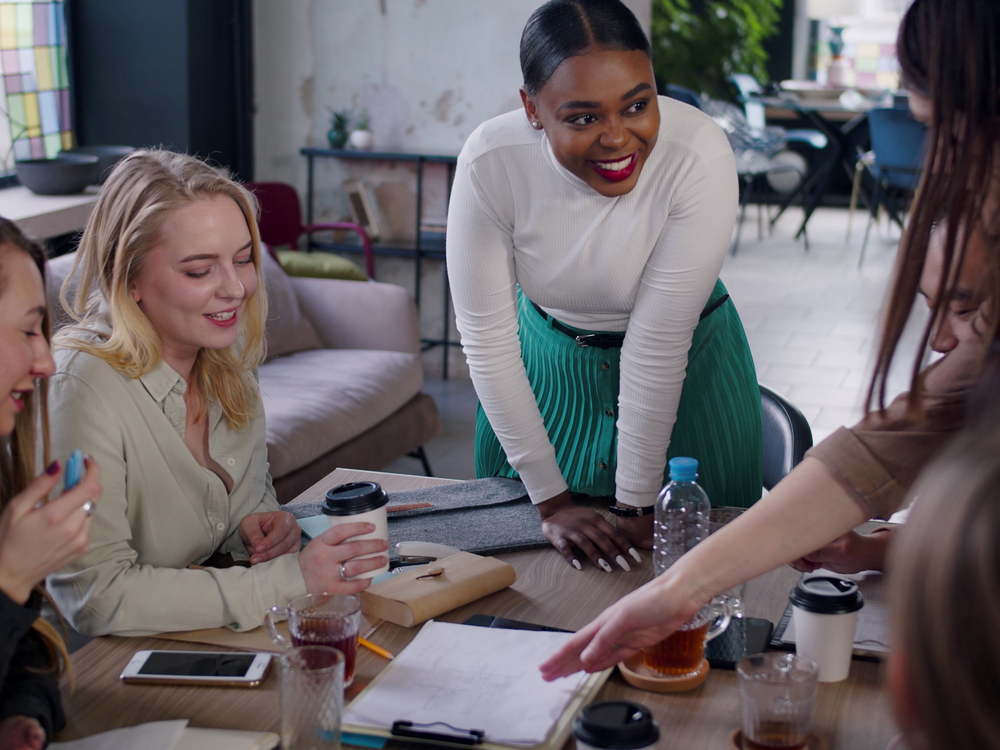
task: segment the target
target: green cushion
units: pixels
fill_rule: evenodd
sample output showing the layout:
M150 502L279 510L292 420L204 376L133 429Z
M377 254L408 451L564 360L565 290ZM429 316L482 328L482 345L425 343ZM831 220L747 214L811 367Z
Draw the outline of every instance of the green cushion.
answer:
M307 253L291 250L278 250L277 255L281 266L289 276L364 281L368 280L364 271L356 264L351 261L336 255L322 252Z

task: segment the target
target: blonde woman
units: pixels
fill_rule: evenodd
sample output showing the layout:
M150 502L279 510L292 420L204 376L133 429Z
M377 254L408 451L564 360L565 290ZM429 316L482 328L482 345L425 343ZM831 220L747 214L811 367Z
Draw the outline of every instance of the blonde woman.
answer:
M998 750L1000 743L1000 648L995 626L1000 617L1000 438L994 408L989 431L964 435L929 469L913 492L920 497L890 556L892 649L886 671L896 718L911 749Z
M0 628L5 636L0 641L0 748L40 750L64 723L57 680L69 663L60 635L39 615L44 577L86 551L94 504L101 492L99 467L88 459L86 475L76 488L49 502L44 502L60 481L62 470L59 461L53 461L41 475L35 478L36 426L46 463L49 456L45 380L55 370L48 343L49 327L44 294L44 250L28 240L10 221L0 218L0 437L0 547Z
M192 157L158 150L138 152L123 160L108 179L82 237L75 266L63 290L64 304L78 321L55 337L57 371L51 381L51 402L60 414L61 428L52 441L59 451L78 446L97 458L104 470L105 498L94 517L91 552L47 580L51 593L76 628L87 634L137 634L227 626L240 631L258 626L269 608L308 592L358 593L369 582L346 580L387 563L385 556L353 561L359 555L383 552L388 545L378 540L344 542L350 537L374 530L366 524L345 525L320 536L300 553L300 529L290 514L280 511L268 472L264 418L255 369L263 358L266 303L260 268L260 246L253 197L224 173ZM249 567L200 567L215 552L252 563ZM66 293L75 276L79 285L71 305Z

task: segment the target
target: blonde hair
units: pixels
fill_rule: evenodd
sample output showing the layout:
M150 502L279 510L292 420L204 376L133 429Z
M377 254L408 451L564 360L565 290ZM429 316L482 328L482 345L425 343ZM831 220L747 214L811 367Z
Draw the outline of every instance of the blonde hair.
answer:
M34 391L21 396L25 407L15 418L15 425L12 434L0 437L0 512L5 509L8 502L32 482L36 474L36 445L45 465L50 462L50 446L48 425L47 380L43 378L36 382ZM44 285L45 273L45 251L41 246L30 240L10 221L0 217L0 296L5 290L9 281L4 269L4 261L11 248L27 253L37 265ZM72 668L65 644L58 631L47 621L39 616L31 626L46 648L49 659L49 670L60 676L65 675L72 681ZM50 319L47 314L42 322L42 332L48 342L51 337ZM51 603L58 616L58 610L48 597L43 585L39 583L33 590Z
M967 431L928 469L914 490L915 507L893 550L890 565L892 585L891 601L892 647L902 655L909 700L921 726L907 738L914 750L949 747L964 750L1000 749L1000 618L1000 435L995 426L989 432Z
M252 240L251 256L257 273L257 287L246 301L236 343L222 350L200 349L192 371L192 380L206 399L218 401L229 428L237 430L247 427L260 406L259 388L252 371L264 358L267 301L262 278L260 238L256 220L257 204L252 194L231 179L226 170L211 166L197 158L160 149L138 151L121 160L106 182L85 229L74 265L61 290L62 305L77 322L56 334L56 345L82 350L102 358L123 375L136 379L160 365L163 350L157 331L130 294L130 286L141 271L146 253L158 244L161 228L173 211L213 196L226 196L235 201L245 217ZM68 301L72 280L78 272L78 286L73 302ZM98 333L98 337L78 335L82 332ZM102 329L110 323L110 335Z

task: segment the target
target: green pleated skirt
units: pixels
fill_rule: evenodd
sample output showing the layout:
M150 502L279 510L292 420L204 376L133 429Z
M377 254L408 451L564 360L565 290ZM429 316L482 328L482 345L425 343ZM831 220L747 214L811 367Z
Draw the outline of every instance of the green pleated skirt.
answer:
M712 309L727 293L720 279L716 285L705 308L709 312L695 328L679 407L666 458L689 456L699 460L699 481L714 505L747 507L762 496L762 437L760 397L753 360L739 316L731 299ZM615 493L618 404L621 348L580 347L573 338L553 327L553 320L544 318L522 293L518 296L521 355L560 468L572 493L614 497ZM477 414L475 458L477 478L498 476L518 478L480 405ZM577 333L590 333L561 324Z

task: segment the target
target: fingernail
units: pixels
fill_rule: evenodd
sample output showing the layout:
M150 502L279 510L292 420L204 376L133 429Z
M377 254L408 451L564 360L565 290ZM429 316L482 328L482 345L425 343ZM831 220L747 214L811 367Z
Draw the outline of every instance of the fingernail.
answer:
M256 550L259 552L263 552L266 548L266 545L263 543L261 543L256 546Z
M598 559L598 563L606 572L611 573L612 569L608 562L602 558Z
M45 473L50 476L54 476L58 474L60 469L60 463L58 460L54 460L45 470Z
M618 555L615 559L619 566L627 572L630 572L630 567L622 555Z
M630 547L628 551L631 556L638 562L642 563L642 558L635 548Z
M580 562L576 559L575 558L571 560L571 564L578 570L582 570L582 566Z
M367 522L366 527L369 531L374 531L376 527L375 526L374 524L368 523Z

